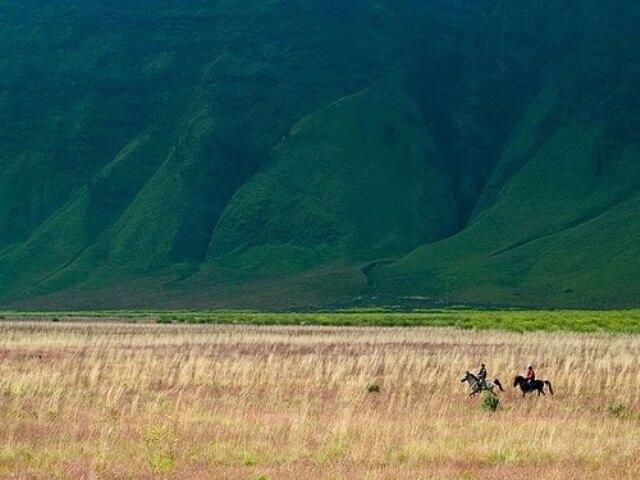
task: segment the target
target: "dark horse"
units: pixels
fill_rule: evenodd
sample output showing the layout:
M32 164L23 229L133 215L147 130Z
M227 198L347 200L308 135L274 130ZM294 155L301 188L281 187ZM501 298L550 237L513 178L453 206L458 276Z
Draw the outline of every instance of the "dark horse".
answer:
M547 385L551 394L554 394L552 386L550 380L534 380L530 382L525 378L521 375L518 375L514 378L513 385L514 388L519 386L523 394L523 397L528 393L535 391L537 391L539 396L540 394L545 395L544 389L545 385Z

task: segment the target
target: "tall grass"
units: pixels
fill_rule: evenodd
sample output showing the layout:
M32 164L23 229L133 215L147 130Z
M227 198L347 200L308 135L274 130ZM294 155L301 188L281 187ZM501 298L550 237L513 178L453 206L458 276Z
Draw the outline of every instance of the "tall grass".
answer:
M0 478L118 478L307 479L330 478L511 478L534 475L538 478L639 478L640 426L636 413L640 410L640 337L608 334L482 332L448 328L391 328L271 327L44 322L0 322ZM481 398L469 399L460 375L484 360L492 378L497 376L507 388L495 413L480 409ZM536 364L540 376L553 381L556 396L522 398L508 386L513 375L528 362ZM624 404L625 415L611 415L609 405ZM380 392L371 395L368 386L375 380Z

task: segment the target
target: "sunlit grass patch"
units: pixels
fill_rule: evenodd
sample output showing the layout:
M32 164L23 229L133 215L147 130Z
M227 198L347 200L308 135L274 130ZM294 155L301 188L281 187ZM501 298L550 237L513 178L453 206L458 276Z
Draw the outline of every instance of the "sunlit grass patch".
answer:
M174 426L166 425L153 425L148 427L144 438L144 442L148 464L151 470L159 472L171 472L175 467L177 451L177 444Z
M290 312L273 313L249 311L159 311L155 310L143 311L51 312L3 312L6 319L18 319L23 317L68 320L76 318L98 318L137 321L153 321L159 324L199 324L275 326L311 325L324 326L391 326L414 327L422 326L485 330L489 329L519 332L546 331L550 332L569 331L582 332L640 333L640 309L602 311L582 310L541 310L450 308L441 308L421 311L398 312L381 309L343 311L312 313Z

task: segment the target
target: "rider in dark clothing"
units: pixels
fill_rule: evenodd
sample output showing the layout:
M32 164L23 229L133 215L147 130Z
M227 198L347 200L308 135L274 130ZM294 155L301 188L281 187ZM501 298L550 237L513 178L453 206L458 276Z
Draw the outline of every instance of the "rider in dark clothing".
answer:
M486 387L486 383L487 371L483 362L480 369L477 374L478 381L478 385L482 388Z

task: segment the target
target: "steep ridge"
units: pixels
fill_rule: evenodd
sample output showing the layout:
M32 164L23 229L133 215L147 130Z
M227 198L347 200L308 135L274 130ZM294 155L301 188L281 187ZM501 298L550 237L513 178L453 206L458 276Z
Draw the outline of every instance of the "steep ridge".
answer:
M268 307L346 304L356 296L418 296L455 302L556 306L612 306L637 304L638 227L637 206L640 183L639 6L628 1L457 2L447 0L377 1L206 2L93 0L85 2L39 0L0 7L3 61L0 65L0 137L0 302L20 306L235 306Z
M2 104L7 118L18 118L17 124L7 122L1 126L12 141L4 143L0 220L4 222L0 239L0 291L21 295L64 288L76 283L119 282L129 274L151 275L163 269L184 271L205 258L211 233L223 208L235 190L268 159L268 153L294 123L308 113L380 77L397 46L386 42L385 32L398 27L377 25L377 35L367 32L368 2L356 2L346 10L326 2L295 2L285 7L276 2L214 2L201 6L172 1L89 1L79 6L74 1L42 1L0 9L0 20L10 42L5 45ZM102 169L146 132L156 132L149 142L166 146L150 160L158 168L133 195L122 192L117 213L101 207ZM146 168L146 159L131 160L126 168L133 179ZM99 232L84 232L98 215L103 215ZM329 52L327 59L317 52Z
M289 273L333 262L360 262L404 253L421 244L446 237L456 226L455 200L445 174L439 168L438 154L416 108L393 84L366 90L340 100L302 120L275 149L273 161L246 184L229 203L212 239L208 263L227 266L233 273L248 267L251 273L280 271ZM244 266L256 258L261 259L256 265Z
M635 208L640 187L640 143L629 141L636 134L625 129L621 131L605 116L596 119L579 108L572 114L564 110L562 120L558 120L558 109L564 109L557 96L543 94L533 103L520 127L507 147L469 226L452 238L432 245L421 247L397 262L373 272L376 284L385 292L412 292L457 301L505 304L543 304L553 306L592 306L635 305L638 292L637 283L631 282L612 293L610 289L612 278L637 272L640 258L633 237L638 216Z

